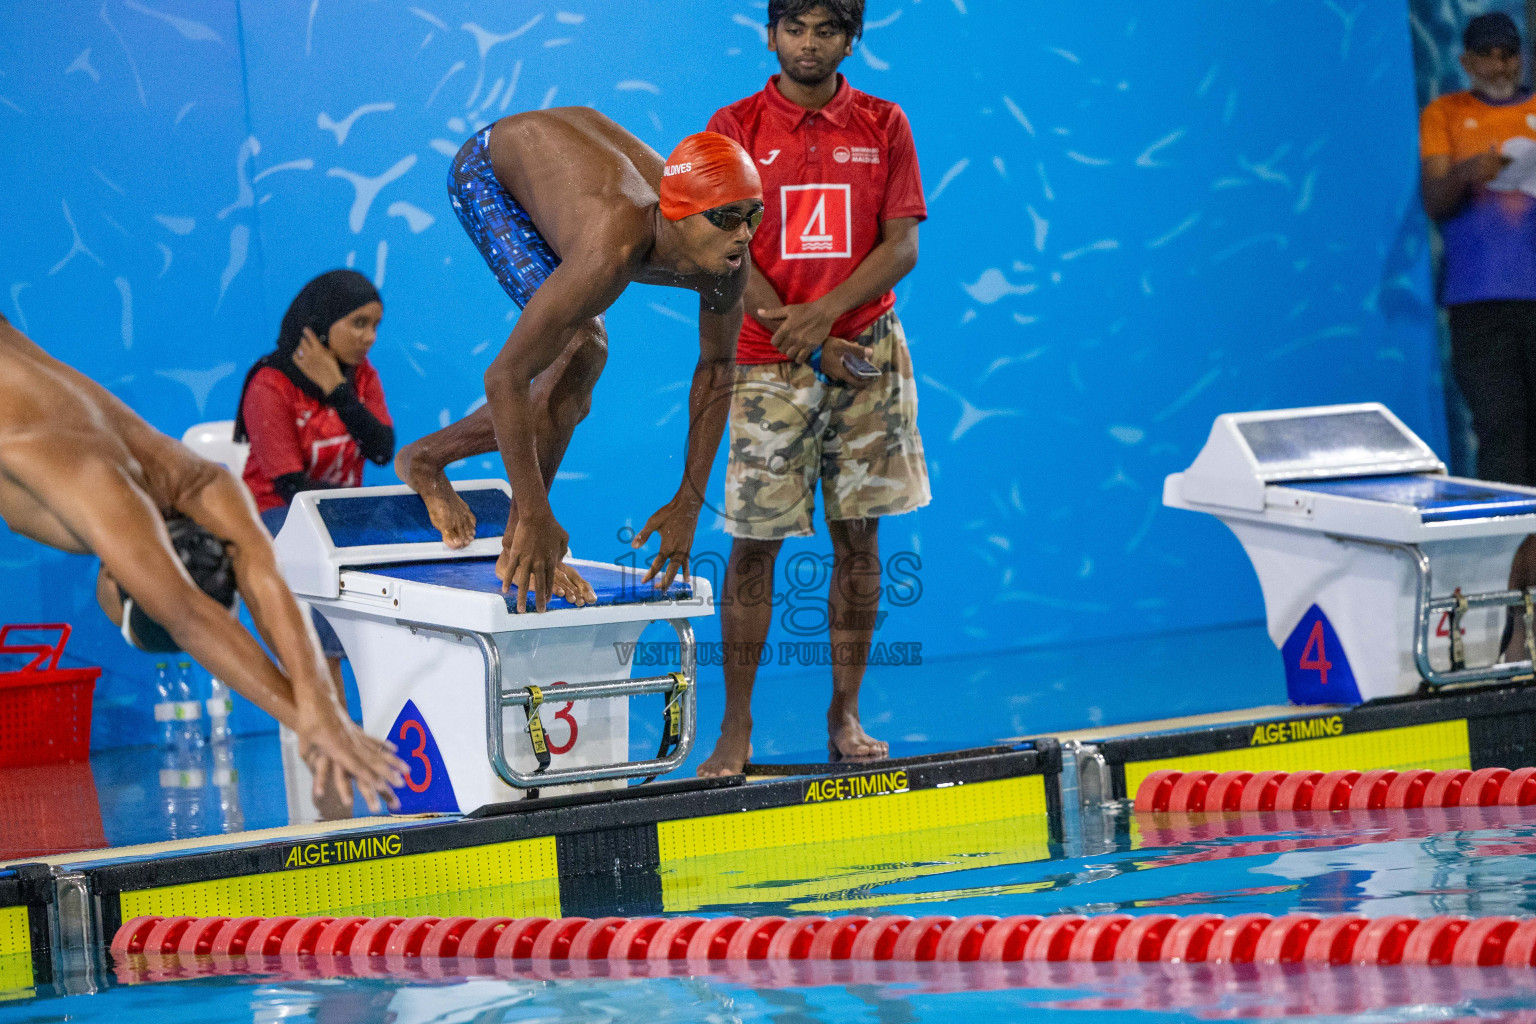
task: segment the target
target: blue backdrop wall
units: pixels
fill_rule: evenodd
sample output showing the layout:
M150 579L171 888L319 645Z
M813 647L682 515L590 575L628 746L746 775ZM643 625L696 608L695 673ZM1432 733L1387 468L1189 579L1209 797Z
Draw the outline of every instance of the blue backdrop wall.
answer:
M925 658L1258 619L1260 594L1236 543L1213 521L1160 508L1161 478L1190 462L1219 411L1370 399L1385 401L1433 444L1444 447L1425 227L1417 206L1414 84L1407 12L1400 5L1238 2L1055 4L996 0L870 0L867 35L844 69L856 86L902 103L913 122L930 209L919 268L897 289L922 387L921 423L935 488L932 507L885 524L885 549L920 557L921 597L886 620L883 638L922 642ZM449 157L475 128L514 111L564 104L595 105L662 152L775 70L764 44L765 4L716 0L539 3L450 0L60 0L3 6L0 27L0 309L43 345L100 380L165 432L231 416L243 370L270 345L287 301L312 274L351 264L381 284L388 309L375 355L403 439L434 429L481 401L481 374L515 316L445 202ZM619 528L639 525L677 486L696 306L686 293L636 286L612 310L610 364L558 481L553 503L583 557L617 557ZM91 562L0 535L0 621L74 620L77 656L104 665L95 742L137 742L147 736L146 658L127 652L93 610ZM729 543L706 515L698 549L724 551ZM489 461L455 468L465 478L497 472Z

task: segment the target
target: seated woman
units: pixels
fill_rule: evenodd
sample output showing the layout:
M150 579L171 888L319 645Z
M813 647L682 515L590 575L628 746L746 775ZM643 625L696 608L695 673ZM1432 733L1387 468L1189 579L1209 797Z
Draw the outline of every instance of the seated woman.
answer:
M382 297L366 278L352 270L334 270L309 281L294 299L283 318L275 350L258 360L244 380L233 439L251 443L243 477L272 536L280 532L294 495L301 490L361 486L365 459L382 466L393 460L394 432L379 377L367 358L383 314ZM312 616L339 695L341 691L340 659L346 655L338 638L321 615Z

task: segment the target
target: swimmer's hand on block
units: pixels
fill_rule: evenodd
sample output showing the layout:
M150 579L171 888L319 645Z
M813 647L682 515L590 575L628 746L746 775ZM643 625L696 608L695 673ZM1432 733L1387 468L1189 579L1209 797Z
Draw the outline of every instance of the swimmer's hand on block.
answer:
M505 595L516 589L515 613L524 613L529 591L535 596L535 611L545 612L550 595L559 597L579 607L595 602L595 593L589 583L562 559L569 555L568 535L546 506L543 510L519 511L515 527L509 526L495 570Z
M653 532L658 534L659 548L641 582L652 582L657 590L667 590L679 575L687 580L692 540L695 533L701 501L692 491L685 478L683 486L675 497L650 517L642 528L632 539L631 547L637 550L644 546Z

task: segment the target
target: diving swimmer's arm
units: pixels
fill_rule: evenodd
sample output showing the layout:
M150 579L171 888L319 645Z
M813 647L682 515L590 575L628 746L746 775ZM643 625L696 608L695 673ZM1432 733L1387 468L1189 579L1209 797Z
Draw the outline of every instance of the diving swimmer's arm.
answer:
M89 452L70 452L61 460L59 445L12 445L6 450L6 473L53 513L85 549L97 554L106 570L150 617L163 624L178 645L205 667L263 709L297 729L335 771L353 776L371 809L394 798L390 790L404 766L375 741L368 740L358 730L324 722L298 698L295 689L230 613L196 587L176 558L159 511L143 490L111 460ZM183 510L224 538L226 523L197 509L195 503ZM272 564L269 574L288 601L300 630L308 629ZM226 471L204 464L226 482L238 502L249 502ZM258 562L236 558L237 571L262 575ZM264 530L254 546L237 532L238 549L266 547ZM255 589L265 611L272 584ZM313 657L318 657L318 645L305 633ZM251 529L261 529L251 509ZM303 679L302 668L292 674Z
M604 311L619 297L628 281L621 265L607 263L591 254L604 247L594 245L562 262L536 290L523 311L505 345L484 374L485 393L498 444L516 504L515 517L509 521L496 571L505 592L516 587L516 612L524 611L528 589L536 592L536 610L545 611L553 582L566 550L568 535L553 516L538 462L530 388L534 378L556 360L576 328Z
M632 548L641 548L653 532L659 533L659 550L641 582L661 576L656 586L664 591L680 573L687 577L691 546L715 456L727 422L734 379L735 350L743 319L743 298L751 261L746 259L744 267L716 288L701 288L699 319L700 354L693 375L689 399L689 421L683 478L674 497L648 520L632 541Z
M335 693L308 615L303 613L279 571L273 550L247 491L226 469L208 464L201 486L193 485L176 503L177 509L227 543L239 591L263 639L285 669L292 689L293 720L285 720L301 737L319 788L328 767L339 791L350 788L346 776L354 777L370 808L376 810L376 795L395 806L391 787L401 785L405 767L388 743L367 736L350 720ZM260 669L272 669L272 665L256 648ZM237 681L208 665L218 675L244 693ZM242 641L250 642L249 635L229 618Z

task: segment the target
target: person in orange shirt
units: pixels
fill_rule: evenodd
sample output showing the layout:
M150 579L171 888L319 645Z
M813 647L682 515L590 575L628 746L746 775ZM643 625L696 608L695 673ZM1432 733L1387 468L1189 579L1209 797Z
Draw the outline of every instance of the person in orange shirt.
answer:
M1477 469L1480 478L1516 484L1536 484L1536 98L1522 86L1521 41L1513 20L1503 13L1492 13L1473 18L1464 33L1462 63L1472 89L1440 96L1423 109L1420 122L1421 196L1426 213L1438 222L1445 247L1439 298L1450 314L1453 372L1471 413L1478 444Z

